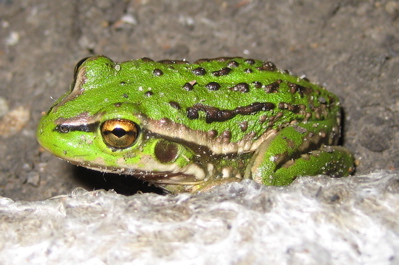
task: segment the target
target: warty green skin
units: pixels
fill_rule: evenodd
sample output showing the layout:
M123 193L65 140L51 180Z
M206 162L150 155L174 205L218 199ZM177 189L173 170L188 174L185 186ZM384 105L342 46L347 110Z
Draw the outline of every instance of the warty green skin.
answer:
M249 178L266 185L288 185L298 176L325 174L336 177L349 175L353 170L353 158L349 151L337 145L340 135L340 108L338 98L320 86L276 68L272 63L240 58L226 58L202 59L192 64L182 61L165 61L155 62L147 58L129 61L118 64L103 56L96 56L80 61L75 70L75 78L70 91L60 98L42 118L37 131L38 142L46 149L57 156L78 165L101 171L132 175L157 184L172 192L194 191L203 190L221 183ZM131 120L138 128L137 138L129 147L119 148L106 143L101 132L101 126L106 120Z

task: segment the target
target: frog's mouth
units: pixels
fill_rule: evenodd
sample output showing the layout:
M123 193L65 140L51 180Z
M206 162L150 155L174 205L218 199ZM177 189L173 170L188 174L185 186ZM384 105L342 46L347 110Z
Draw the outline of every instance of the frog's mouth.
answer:
M154 176L150 176L150 178L144 177L145 178L139 177L137 178L142 179L149 182L154 183L161 185L196 185L203 182L203 180L196 180L194 176L191 175L187 175L178 174L174 175L167 175L166 177L154 178L152 177Z
M132 176L145 181L159 185L196 185L201 183L205 180L200 180L193 174L187 174L179 172L175 173L176 172L156 172L146 171L134 169L118 168L108 167L102 167L100 168L96 166L86 165L88 164L83 165L80 163L76 163L73 161L69 161L70 163L78 166L82 166L89 169L96 171L100 171L106 173L110 173L122 175L127 175Z
M160 173L142 172L137 172L137 171L133 174L128 174L140 179L150 182L162 185L195 185L200 183L204 181L202 180L198 180L194 175L190 175L181 173L176 173L164 172Z

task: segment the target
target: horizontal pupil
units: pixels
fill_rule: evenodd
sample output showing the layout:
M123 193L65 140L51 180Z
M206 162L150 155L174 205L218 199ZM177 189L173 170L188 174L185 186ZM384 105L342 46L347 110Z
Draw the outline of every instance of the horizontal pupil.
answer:
M112 132L113 134L119 138L120 138L126 135L126 131L124 129L120 128L115 128Z

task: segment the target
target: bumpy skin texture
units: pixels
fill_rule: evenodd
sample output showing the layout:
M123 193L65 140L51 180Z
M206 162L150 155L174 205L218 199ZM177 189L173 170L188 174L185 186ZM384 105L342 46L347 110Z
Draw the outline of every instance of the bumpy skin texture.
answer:
M238 181L243 178L251 178L266 185L288 185L298 176L324 174L335 176L345 176L353 172L353 157L345 148L336 146L340 136L340 108L338 98L323 88L278 69L273 63L241 58L226 58L202 59L192 64L184 61L165 61L155 62L147 58L117 64L105 56L95 56L80 61L75 70L75 78L70 91L58 100L40 122L37 134L40 144L55 155L76 164L101 171L130 174L158 184L173 192L201 190L227 181Z

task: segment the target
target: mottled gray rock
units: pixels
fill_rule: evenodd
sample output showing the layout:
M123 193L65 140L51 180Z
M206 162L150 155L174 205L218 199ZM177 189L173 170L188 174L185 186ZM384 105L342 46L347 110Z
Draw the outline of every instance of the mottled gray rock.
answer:
M152 194L139 194L128 197L111 192L97 191L89 192L77 188L71 195L59 196L43 201L30 202L14 201L5 197L0 198L0 264L224 264L399 264L399 224L398 220L399 196L399 172L377 172L372 174L338 179L325 177L302 177L289 187L265 187L249 181L224 185L207 192L192 195L164 196Z

